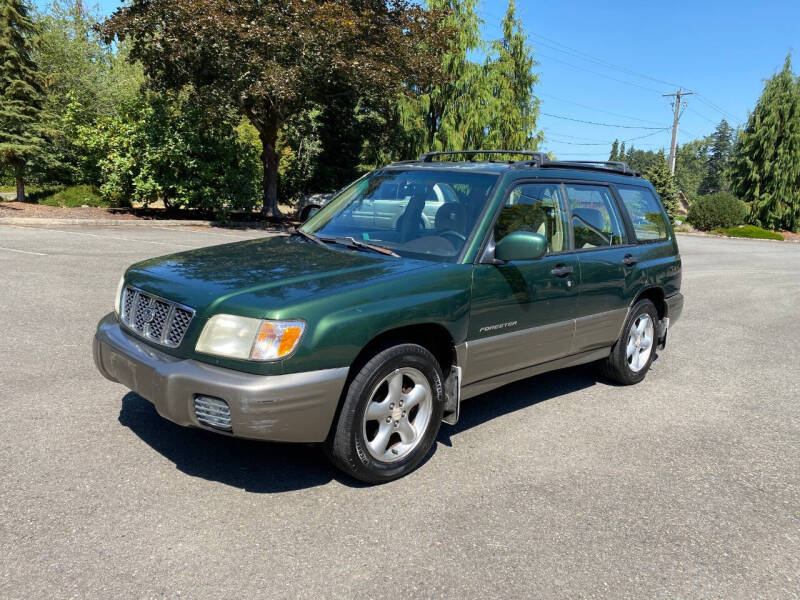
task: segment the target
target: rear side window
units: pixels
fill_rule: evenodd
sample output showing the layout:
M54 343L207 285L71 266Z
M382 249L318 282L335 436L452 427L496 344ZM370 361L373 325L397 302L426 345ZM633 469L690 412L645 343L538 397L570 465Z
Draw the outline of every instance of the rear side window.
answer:
M668 230L666 221L660 204L652 192L648 188L636 186L616 186L625 207L630 217L637 240L642 241L664 240L668 239Z
M548 240L548 252L560 252L568 249L568 237L560 184L524 184L513 188L496 222L494 234L496 242L514 231L526 231L540 233Z
M566 184L565 188L572 218L572 225L576 249L607 247L626 243L624 229L613 198L609 189L603 186Z

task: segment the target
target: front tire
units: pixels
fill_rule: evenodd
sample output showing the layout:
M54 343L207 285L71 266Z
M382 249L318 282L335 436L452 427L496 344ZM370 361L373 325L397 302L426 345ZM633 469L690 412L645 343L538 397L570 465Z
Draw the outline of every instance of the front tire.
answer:
M645 299L636 303L630 312L623 327L620 337L612 349L611 353L602 366L603 373L607 378L623 385L630 385L638 383L644 379L654 359L657 342L657 333L658 313L654 304L649 300Z
M402 344L383 350L367 362L350 382L337 423L326 445L326 452L336 466L355 478L368 483L383 483L399 478L414 470L430 451L440 428L444 405L442 374L436 359L427 349L415 344Z

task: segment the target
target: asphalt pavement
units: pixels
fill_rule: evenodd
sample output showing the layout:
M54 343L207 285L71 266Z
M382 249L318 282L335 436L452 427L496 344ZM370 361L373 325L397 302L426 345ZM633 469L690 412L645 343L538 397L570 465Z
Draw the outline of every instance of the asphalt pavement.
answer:
M646 380L635 387L617 387L598 378L592 366L564 370L515 383L464 403L458 426L444 426L430 458L410 476L383 486L361 486L332 468L314 446L248 442L179 427L161 419L147 401L102 378L92 365L91 342L96 322L112 309L115 286L126 265L151 256L264 235L262 231L191 227L0 227L0 598L343 598L798 598L800 587L800 244L680 236L686 307Z

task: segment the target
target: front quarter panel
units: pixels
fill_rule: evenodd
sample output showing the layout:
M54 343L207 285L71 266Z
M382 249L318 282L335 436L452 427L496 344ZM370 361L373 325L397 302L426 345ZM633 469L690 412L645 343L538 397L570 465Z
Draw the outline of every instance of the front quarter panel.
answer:
M331 298L318 301L312 299L294 307L294 313L306 319L309 327L295 354L284 362L284 369L286 373L349 366L364 347L377 336L391 330L413 325L434 324L445 328L457 345L466 339L469 313L470 286L472 275L472 265L443 264L411 272L401 278L378 283Z

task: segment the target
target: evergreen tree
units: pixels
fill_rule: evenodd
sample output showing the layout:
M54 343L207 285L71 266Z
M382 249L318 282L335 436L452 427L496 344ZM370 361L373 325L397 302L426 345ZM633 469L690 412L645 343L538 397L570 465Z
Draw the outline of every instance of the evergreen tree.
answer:
M729 187L726 173L730 160L733 148L734 136L734 130L723 118L711 137L711 147L706 166L706 173L698 191L700 195L723 191L727 191Z
M399 121L408 139L406 151L411 157L422 152L448 150L462 150L483 138L487 122L486 111L489 88L480 66L469 59L469 54L483 49L480 33L481 20L477 13L477 0L427 0L428 9L447 15L441 25L454 33L447 48L441 55L442 80L422 88L414 89L411 97L401 99L398 107Z
M39 123L39 116L42 106L41 79L39 70L32 57L34 49L32 38L35 33L35 26L30 16L30 6L23 0L0 0L0 165L11 169L16 183L17 201L25 200L24 181L24 172L27 162L40 151L44 144Z
M690 203L697 199L699 195L699 188L706 177L709 149L710 137L690 141L678 147L676 155L676 169L675 178L677 187L683 193Z
M481 147L488 149L508 149L513 150L536 149L542 137L542 133L535 131L539 108L539 101L534 95L533 86L538 83L538 77L534 70L536 63L521 22L516 15L516 8L514 0L509 0L507 11L502 22L503 38L492 43L492 49L495 54L487 59L485 67L486 77L491 87L491 97L488 108L486 137L482 142L476 141Z
M739 134L731 163L731 190L750 205L750 219L753 223L771 229L787 229L796 232L800 226L800 82L793 72L789 54L781 72L769 79L745 129Z
M678 213L679 203L674 178L670 171L666 158L663 151L657 153L658 160L654 160L647 170L643 173L643 177L652 183L661 198L665 208L671 219L674 219Z
M610 154L608 160L611 161L617 161L621 160L619 153L620 148L619 147L619 142L616 138L612 144Z
M620 145L619 149L618 160L623 161L627 161L629 157L626 153L626 148L624 140Z

